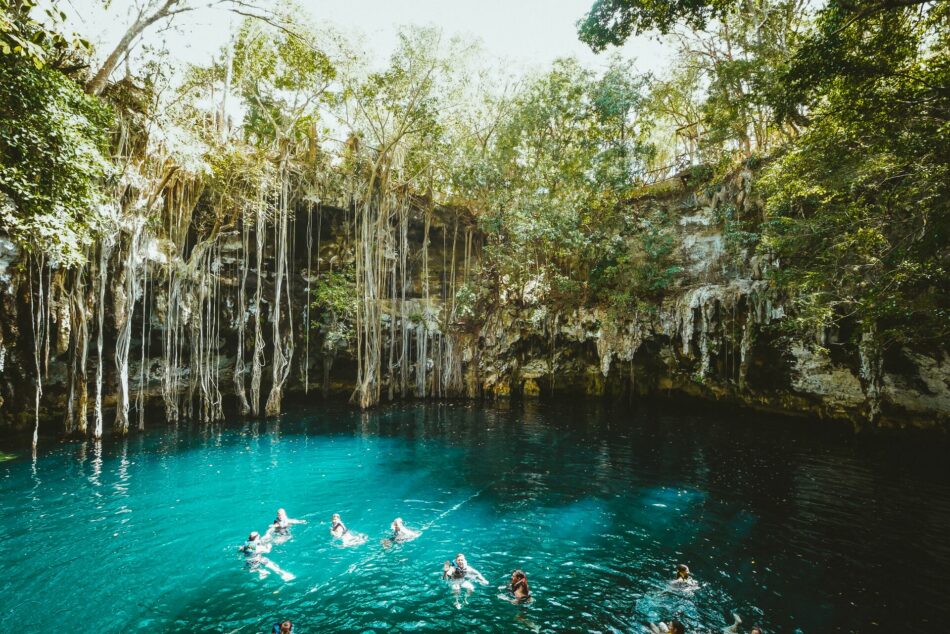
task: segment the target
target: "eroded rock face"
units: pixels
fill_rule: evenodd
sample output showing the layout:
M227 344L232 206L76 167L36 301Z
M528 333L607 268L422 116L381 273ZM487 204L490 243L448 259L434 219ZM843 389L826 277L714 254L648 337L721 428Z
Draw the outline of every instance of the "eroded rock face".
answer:
M716 222L716 206L726 204L745 209L756 204L751 198L751 173L743 172L710 196L684 194L669 204L681 210L676 226L685 278L653 312L612 317L597 309L579 309L538 319L538 285L532 285L531 303L519 309L502 306L480 332L479 374L483 393L501 395L550 391L585 394L676 392L769 410L847 420L859 425L945 427L950 421L950 361L944 351L914 351L903 349L887 353L877 348L873 333L865 333L856 341L839 341L839 333L819 332L809 339L786 334L781 326L788 312L783 298L772 290L767 273L779 265L766 255L740 254L740 258L727 261L722 227Z
M533 397L553 393L615 396L676 393L774 411L849 420L859 425L945 427L950 423L950 359L944 350L880 350L872 333L817 332L811 337L790 336L782 327L789 308L769 284L769 272L780 265L766 254L730 253L717 210L723 204L738 209L753 209L751 173L741 172L730 182L710 193L675 190L663 203L674 214L678 253L685 275L660 304L621 316L590 306L555 312L546 300L551 285L542 275L514 285L503 278L490 311L443 328L446 302L436 297L424 299L417 279L403 305L388 297L381 307L384 334L402 313L412 320L412 357L425 359L409 368L413 385L406 396ZM152 240L143 244L141 255L150 265L148 312L143 321L141 295L133 303L122 289L121 275L112 270L106 323L104 405L115 404L114 353L116 325L131 315L133 330L129 370L131 391L160 405L165 381L188 388L192 373L187 364L168 370L161 364L169 290L167 271L174 269L179 277L189 275L171 244ZM191 333L201 325L201 296L213 282L221 291L217 326L204 363L214 368L215 387L225 399L235 399L242 374L234 375L239 327L243 324L245 362L252 352L256 313L250 300L239 311L236 293L241 284L243 242L238 233L223 235L210 264L211 276L179 293L177 317ZM32 413L33 382L28 300L14 245L0 237L0 425L26 425ZM355 350L324 345L318 334L297 327L288 392L352 392L356 376ZM317 279L315 261L337 267L353 258L342 230L327 229L309 267L306 257L306 221L295 223L297 248L288 289L295 324L308 323L308 290ZM45 418L60 421L66 408L70 313L56 282L52 298L53 342L42 407ZM268 252L261 271L246 271L248 289L264 283L260 318L265 322L271 313L274 263ZM437 288L452 266L451 255L430 249L430 288ZM409 241L414 254L419 252L421 232ZM90 377L97 360L90 358ZM84 309L94 315L93 302Z

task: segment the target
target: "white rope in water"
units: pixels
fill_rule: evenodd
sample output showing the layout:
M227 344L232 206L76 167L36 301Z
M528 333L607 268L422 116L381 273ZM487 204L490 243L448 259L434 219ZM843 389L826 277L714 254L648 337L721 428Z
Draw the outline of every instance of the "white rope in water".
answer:
M464 500L456 504L442 513L434 519L421 527L420 531L424 531L429 529L444 518L458 509L465 504L473 500L502 480L505 477L511 473L514 469L507 472L478 491Z
M430 529L443 519L469 502L475 499L494 486L516 469L512 468L467 498L455 504L424 525L419 529L421 533ZM345 574L351 574L371 563L377 559L385 555L387 551L383 550L378 550L373 552L359 562L354 563L349 566ZM337 578L332 578L310 589L305 595L317 592L334 583Z
M494 486L518 469L518 465L516 465L467 498L457 503L450 508L444 511L428 523L424 524L420 529L420 533L424 532L430 529L443 519L469 502L475 499ZM372 553L361 561L350 565L345 574L351 574L380 557L386 554L386 551L380 550ZM332 583L332 579L311 589L307 594L315 592L323 588ZM559 444L574 434L572 432L565 435L556 442L555 445Z

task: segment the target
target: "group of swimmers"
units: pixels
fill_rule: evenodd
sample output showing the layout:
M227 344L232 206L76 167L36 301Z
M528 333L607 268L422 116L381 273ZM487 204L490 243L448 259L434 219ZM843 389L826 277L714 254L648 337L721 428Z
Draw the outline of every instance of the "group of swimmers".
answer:
M281 568L266 556L275 544L282 544L291 538L290 527L295 524L307 524L306 520L289 518L284 508L279 508L274 520L263 535L256 531L252 531L240 549L250 570L256 572L263 578L274 572L286 581L294 580L295 576ZM460 553L453 560L444 562L442 576L452 587L456 597L456 607L462 607L459 598L463 589L467 591L466 598L474 589L473 580L484 586L490 583L476 569L468 564L464 554ZM343 522L340 515L336 513L331 516L330 530L331 536L340 541L343 546L356 546L367 542L367 535L351 531ZM504 598L515 603L530 601L531 596L526 573L520 569L512 572L508 590L510 595ZM413 540L420 536L422 532L408 528L398 516L390 524L391 535L382 541L384 547Z
M275 544L281 544L292 538L290 527L295 524L307 524L306 520L290 518L282 507L262 537L257 531L251 532L241 549L251 570L257 572L263 578L273 571L286 581L294 579L294 575L282 569L265 556ZM456 608L461 608L461 591L466 590L465 601L474 590L473 580L483 586L489 584L488 580L477 570L469 564L464 554L459 552L454 559L445 561L442 570L442 579L449 583L454 593ZM532 597L526 572L517 568L511 574L506 593L500 597L515 604L531 602ZM342 521L341 516L336 513L331 516L330 531L332 537L340 541L342 546L356 546L367 542L367 535L350 531ZM413 540L420 536L421 532L407 527L401 518L397 517L390 524L391 535L383 541L384 548ZM687 634L683 623L675 619L668 622L649 623L652 634ZM676 586L690 588L698 585L685 563L676 566L676 576L671 583ZM274 625L274 634L292 634L293 626L289 620ZM734 614L735 623L722 631L728 634L738 634L741 619ZM748 634L763 634L762 629L754 625Z
M295 578L293 574L283 570L265 555L269 553L275 544L281 544L291 539L290 526L294 524L305 524L306 520L295 519L289 518L285 510L282 508L277 511L276 517L262 537L258 531L252 531L245 542L240 548L245 556L248 567L259 574L261 578L268 576L270 571L276 573L285 581L289 581Z

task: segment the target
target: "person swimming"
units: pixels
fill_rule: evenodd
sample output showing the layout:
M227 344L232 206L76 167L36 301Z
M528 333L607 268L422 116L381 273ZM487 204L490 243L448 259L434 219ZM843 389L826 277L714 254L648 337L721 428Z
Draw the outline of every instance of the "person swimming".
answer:
M240 548L241 552L245 555L245 562L250 570L258 573L261 578L268 576L269 571L273 571L286 581L289 581L295 578L293 574L283 570L272 561L264 555L270 552L272 548L271 543L266 543L257 531L252 531L245 542Z
M252 531L245 542L240 548L249 562L257 562L262 558L263 554L270 551L270 544L265 544L258 531Z
M721 631L725 634L739 634L739 626L741 625L742 621L738 614L733 614L734 622L731 626L726 627ZM749 634L763 634L762 629L756 625L749 630Z
M296 524L307 524L306 520L289 518L284 508L280 508L277 512L276 518L269 527L264 537L265 541L272 539L278 543L284 542L290 539L291 535L290 530L290 526Z
M650 623L650 629L653 634L686 634L685 626L679 621L674 619L667 624L662 622L657 625Z
M389 546L396 543L406 542L415 539L422 534L418 531L412 530L405 526L402 519L398 517L393 520L390 526L392 533L390 538L384 541L384 545Z
M526 573L519 569L515 569L512 573L511 579L509 585L509 591L514 598L515 602L526 602L531 600L531 594L527 578Z
M275 623L272 629L272 634L293 634L294 630L293 623L289 620L284 620L284 621Z
M340 514L333 514L331 520L331 526L330 531L333 537L340 539L349 532L348 529L342 521Z
M366 541L367 536L363 534L351 532L342 521L339 514L332 514L330 531L332 536L341 541L343 546L349 546L362 544Z
M482 585L487 585L488 581L475 569L469 565L464 554L459 553L453 561L445 561L443 568L443 579L460 580L474 579Z
M688 566L684 564L678 564L676 567L676 575L671 584L675 586L683 587L688 589L692 589L698 586L698 582L694 579Z
M453 561L445 561L443 567L442 578L450 583L453 589L455 596L455 607L461 609L461 604L459 600L460 591L463 587L467 592L466 597L474 591L474 587L470 580L473 579L482 585L487 585L488 581L475 569L468 564L464 554L459 553Z

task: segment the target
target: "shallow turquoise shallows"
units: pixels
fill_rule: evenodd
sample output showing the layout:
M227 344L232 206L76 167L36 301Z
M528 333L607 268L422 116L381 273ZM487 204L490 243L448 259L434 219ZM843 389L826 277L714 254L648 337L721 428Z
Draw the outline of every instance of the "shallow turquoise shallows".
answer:
M162 429L101 443L46 439L35 463L26 450L4 448L17 456L0 463L0 514L5 532L0 547L0 632L269 632L275 620L291 618L298 634L339 631L645 631L648 622L677 617L694 629L718 631L738 612L746 626L760 622L768 632L903 631L918 625L945 632L950 614L945 594L950 576L950 485L944 440L867 437L824 424L702 412L627 411L596 404L558 402L501 408L457 404L396 406L363 416L342 406L297 411L278 420ZM264 531L279 506L309 523L293 527L293 540L274 547L269 559L297 577L290 582L248 571L237 548L251 530ZM457 608L451 591L440 579L442 563L460 551L490 580ZM536 600L526 607L509 604L498 594L514 568L526 570ZM344 549L329 538L329 519L337 511L349 527L370 537L364 545ZM390 521L397 516L424 534L414 542L383 548ZM688 563L700 584L690 592L670 586L674 566Z

